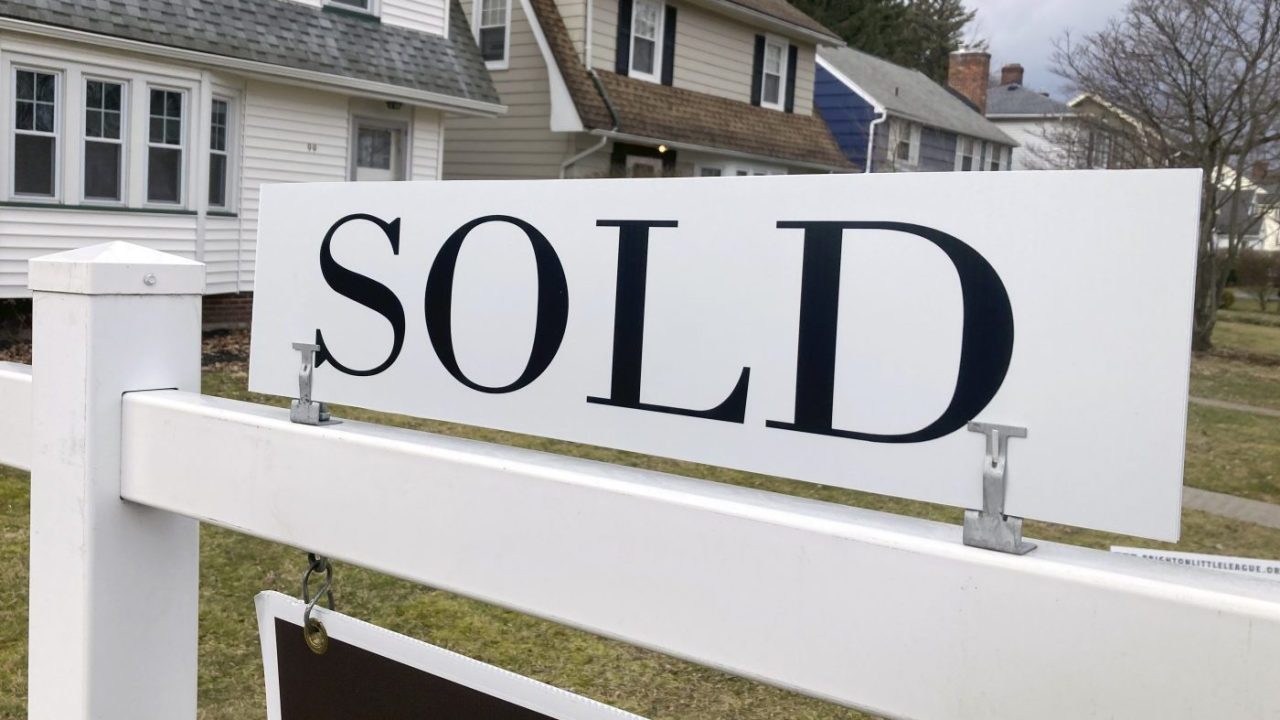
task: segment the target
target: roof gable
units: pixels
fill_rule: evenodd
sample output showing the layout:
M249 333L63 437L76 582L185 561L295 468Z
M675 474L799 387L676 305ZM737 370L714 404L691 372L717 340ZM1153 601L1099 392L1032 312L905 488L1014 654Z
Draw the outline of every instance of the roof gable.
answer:
M1017 143L953 92L919 72L851 48L821 48L818 55L819 62L824 63L843 84L883 109L887 114L958 134L1012 146Z
M690 90L647 82L605 71L589 72L578 56L554 0L528 0L586 130L595 129L668 143L689 145L826 169L853 169L819 116L785 113Z
M1072 110L1066 104L1053 99L1044 94L1028 89L1020 84L1005 84L991 87L988 92L987 107L987 116L1057 116L1072 115Z

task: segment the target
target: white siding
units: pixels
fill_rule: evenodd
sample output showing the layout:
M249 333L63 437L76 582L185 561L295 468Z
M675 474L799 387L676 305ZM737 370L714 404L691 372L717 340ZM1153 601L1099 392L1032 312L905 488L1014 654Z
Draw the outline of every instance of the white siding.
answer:
M447 35L449 0L373 0L379 5L380 17L386 23L440 35ZM326 0L278 0L297 2L315 7L322 7L327 4Z
M381 0L381 17L383 22L437 35L447 35L447 24L448 0Z
M618 17L618 0L593 0L592 41L593 45L592 56L592 65L595 69L611 71L616 70L616 37Z
M122 240L192 259L196 256L196 216L192 213L176 214L127 211L99 211L3 206L0 210L0 297L30 297L27 287L27 263L31 258L104 242Z
M409 180L435 180L440 178L441 162L440 156L443 140L443 117L441 113L421 108L414 110L412 134L411 166Z
M556 0L556 4L568 31L578 57L585 61L585 48L587 4L596 0ZM520 0L511 0L516 4Z
M347 179L349 131L349 113L347 100L340 95L251 80L246 89L245 124L243 130L242 184L240 210L240 226L243 234L239 286L242 291L252 290L260 189L262 183L321 181L341 181Z
M812 115L813 111L813 98L815 83L815 47L807 45L798 45L796 81L794 110L795 114Z
M229 293L238 292L239 286L241 239L241 231L239 217L211 216L205 219L205 228L202 259L206 264L206 294Z
M509 69L490 72L502 101L509 109L506 115L495 118L449 117L445 124L448 141L445 145L444 178L449 179L522 178L550 178L558 176L560 164L566 157L571 135L551 132L550 127L550 90L547 67L535 41L529 22L518 2L513 2Z

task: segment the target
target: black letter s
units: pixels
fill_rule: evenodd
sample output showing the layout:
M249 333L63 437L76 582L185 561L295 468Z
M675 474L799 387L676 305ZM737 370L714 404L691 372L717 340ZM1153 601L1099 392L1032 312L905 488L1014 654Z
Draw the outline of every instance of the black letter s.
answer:
M375 224L386 234L394 254L398 255L399 245L400 219L396 219L388 223L372 215L357 213L338 220L328 231L320 247L320 264L322 274L328 285L336 292L382 315L391 325L393 333L393 346L387 358L378 366L365 370L352 369L339 362L329 351L321 332L317 327L315 343L321 347L315 360L316 368L329 361L340 372L355 376L369 376L378 374L391 366L400 354L405 338L405 317L402 305L394 292L379 282L341 266L332 257L331 244L336 231L345 224L352 221L367 221Z

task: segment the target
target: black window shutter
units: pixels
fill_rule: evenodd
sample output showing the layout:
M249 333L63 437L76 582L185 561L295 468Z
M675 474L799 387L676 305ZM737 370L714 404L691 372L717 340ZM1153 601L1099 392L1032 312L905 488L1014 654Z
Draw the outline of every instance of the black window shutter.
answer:
M787 67L785 98L784 108L786 113L793 113L795 101L795 84L796 80L798 49L796 45L789 45Z
M616 46L616 72L621 75L627 75L629 71L632 12L633 7L632 0L618 0L618 12Z
M661 83L668 86L673 85L673 78L675 54L677 8L668 4L665 9L665 15L663 35L663 51L661 77Z
M751 104L757 106L761 105L762 81L763 67L766 39L764 35L757 35L755 41L755 46L752 75L751 100Z

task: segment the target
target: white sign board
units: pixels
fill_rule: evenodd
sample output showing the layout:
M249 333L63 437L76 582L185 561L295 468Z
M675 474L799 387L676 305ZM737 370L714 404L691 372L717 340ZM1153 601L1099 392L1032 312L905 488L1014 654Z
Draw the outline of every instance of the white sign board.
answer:
M1029 437L1010 443L1006 513L1172 541L1178 537L1199 183L1196 171L1134 171L801 176L757 178L281 185L264 187L259 229L250 382L253 392L297 396L299 359L292 342L322 344L315 375L315 399L610 447L969 508L980 508L984 437L965 431L969 419L1025 427Z
M1143 558L1180 566L1201 568L1246 575L1280 581L1280 560L1272 560L1160 550L1121 546L1111 546L1111 552Z
M641 717L427 643L318 607L311 616L322 624L327 635L326 652L315 654L303 637L304 602L276 592L262 592L255 598L264 663L268 720L428 720L432 718L472 718L488 720L645 720Z

